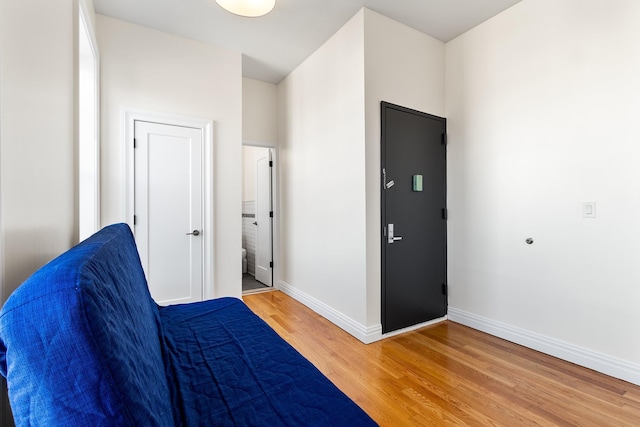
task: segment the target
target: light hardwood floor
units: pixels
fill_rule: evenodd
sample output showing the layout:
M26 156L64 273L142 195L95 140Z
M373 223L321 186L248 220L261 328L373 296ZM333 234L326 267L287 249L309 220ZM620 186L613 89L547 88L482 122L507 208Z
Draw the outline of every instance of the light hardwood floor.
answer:
M367 345L362 343L306 307L278 291L244 296L246 304L328 377L382 426L443 426L447 425L492 426L640 426L640 387L595 372L451 322L445 322Z

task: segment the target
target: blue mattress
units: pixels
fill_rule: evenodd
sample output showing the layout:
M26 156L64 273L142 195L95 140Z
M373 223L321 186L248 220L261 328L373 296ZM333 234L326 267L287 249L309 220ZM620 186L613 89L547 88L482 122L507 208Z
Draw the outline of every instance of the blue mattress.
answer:
M160 316L165 342L169 384L175 384L171 390L175 419L181 420L181 425L260 426L365 426L376 425L367 415L309 362L279 336L241 301L233 298L223 298L218 300L160 308Z

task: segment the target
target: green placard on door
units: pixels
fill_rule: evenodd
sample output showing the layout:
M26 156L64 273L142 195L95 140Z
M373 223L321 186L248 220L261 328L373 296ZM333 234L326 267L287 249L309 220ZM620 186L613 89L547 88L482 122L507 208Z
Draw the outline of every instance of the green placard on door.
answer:
M413 191L416 192L422 192L423 190L423 176L421 175L413 175Z

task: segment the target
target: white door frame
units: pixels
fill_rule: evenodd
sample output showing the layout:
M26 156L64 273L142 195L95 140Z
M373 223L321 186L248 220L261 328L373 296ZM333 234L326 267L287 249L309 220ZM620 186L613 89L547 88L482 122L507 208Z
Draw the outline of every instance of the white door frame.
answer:
M213 271L214 267L214 228L213 215L214 211L213 154L213 132L214 124L212 120L137 110L126 110L124 115L125 129L124 139L125 173L125 210L124 215L125 221L134 231L134 188L135 184L134 155L134 121L141 121L200 129L202 133L204 146L203 167L203 228L202 233L204 249L203 254L203 300L212 299L214 295Z
M272 158L273 163L272 174L272 207L274 214L272 222L272 257L274 265L272 269L272 288L276 289L280 289L280 257L279 222L279 205L278 190L279 180L278 182L279 154L278 147L272 143L267 143L259 141L243 139L242 146L250 146L268 148L274 151Z
M101 175L100 164L100 56L94 27L90 18L89 7L86 0L80 0L78 4L78 34L85 32L88 42L88 46L79 47L79 65L84 64L87 58L82 58L82 53L90 53L83 50L88 47L92 58L93 85L90 89L92 93L92 126L90 130L93 135L88 135L86 123L82 121L81 111L75 110L79 121L78 130L78 147L89 145L85 139L90 139L89 144L94 151L92 160L91 171L94 179L92 192L94 197L92 201L84 200L82 191L78 187L79 197L79 232L81 240L98 231L101 225L100 214L100 179ZM92 203L93 216L88 218L87 210L82 207ZM78 94L86 90L79 79L78 84ZM84 103L82 99L77 99L77 105L82 109ZM80 66L79 75L82 75L82 66ZM78 168L81 170L84 158ZM80 147L77 154L81 153Z

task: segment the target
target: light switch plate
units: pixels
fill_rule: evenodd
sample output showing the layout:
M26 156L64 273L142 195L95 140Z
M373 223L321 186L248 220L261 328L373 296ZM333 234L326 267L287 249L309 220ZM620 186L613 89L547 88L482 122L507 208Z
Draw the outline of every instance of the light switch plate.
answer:
M583 217L586 218L596 218L596 202L584 202L583 205Z

